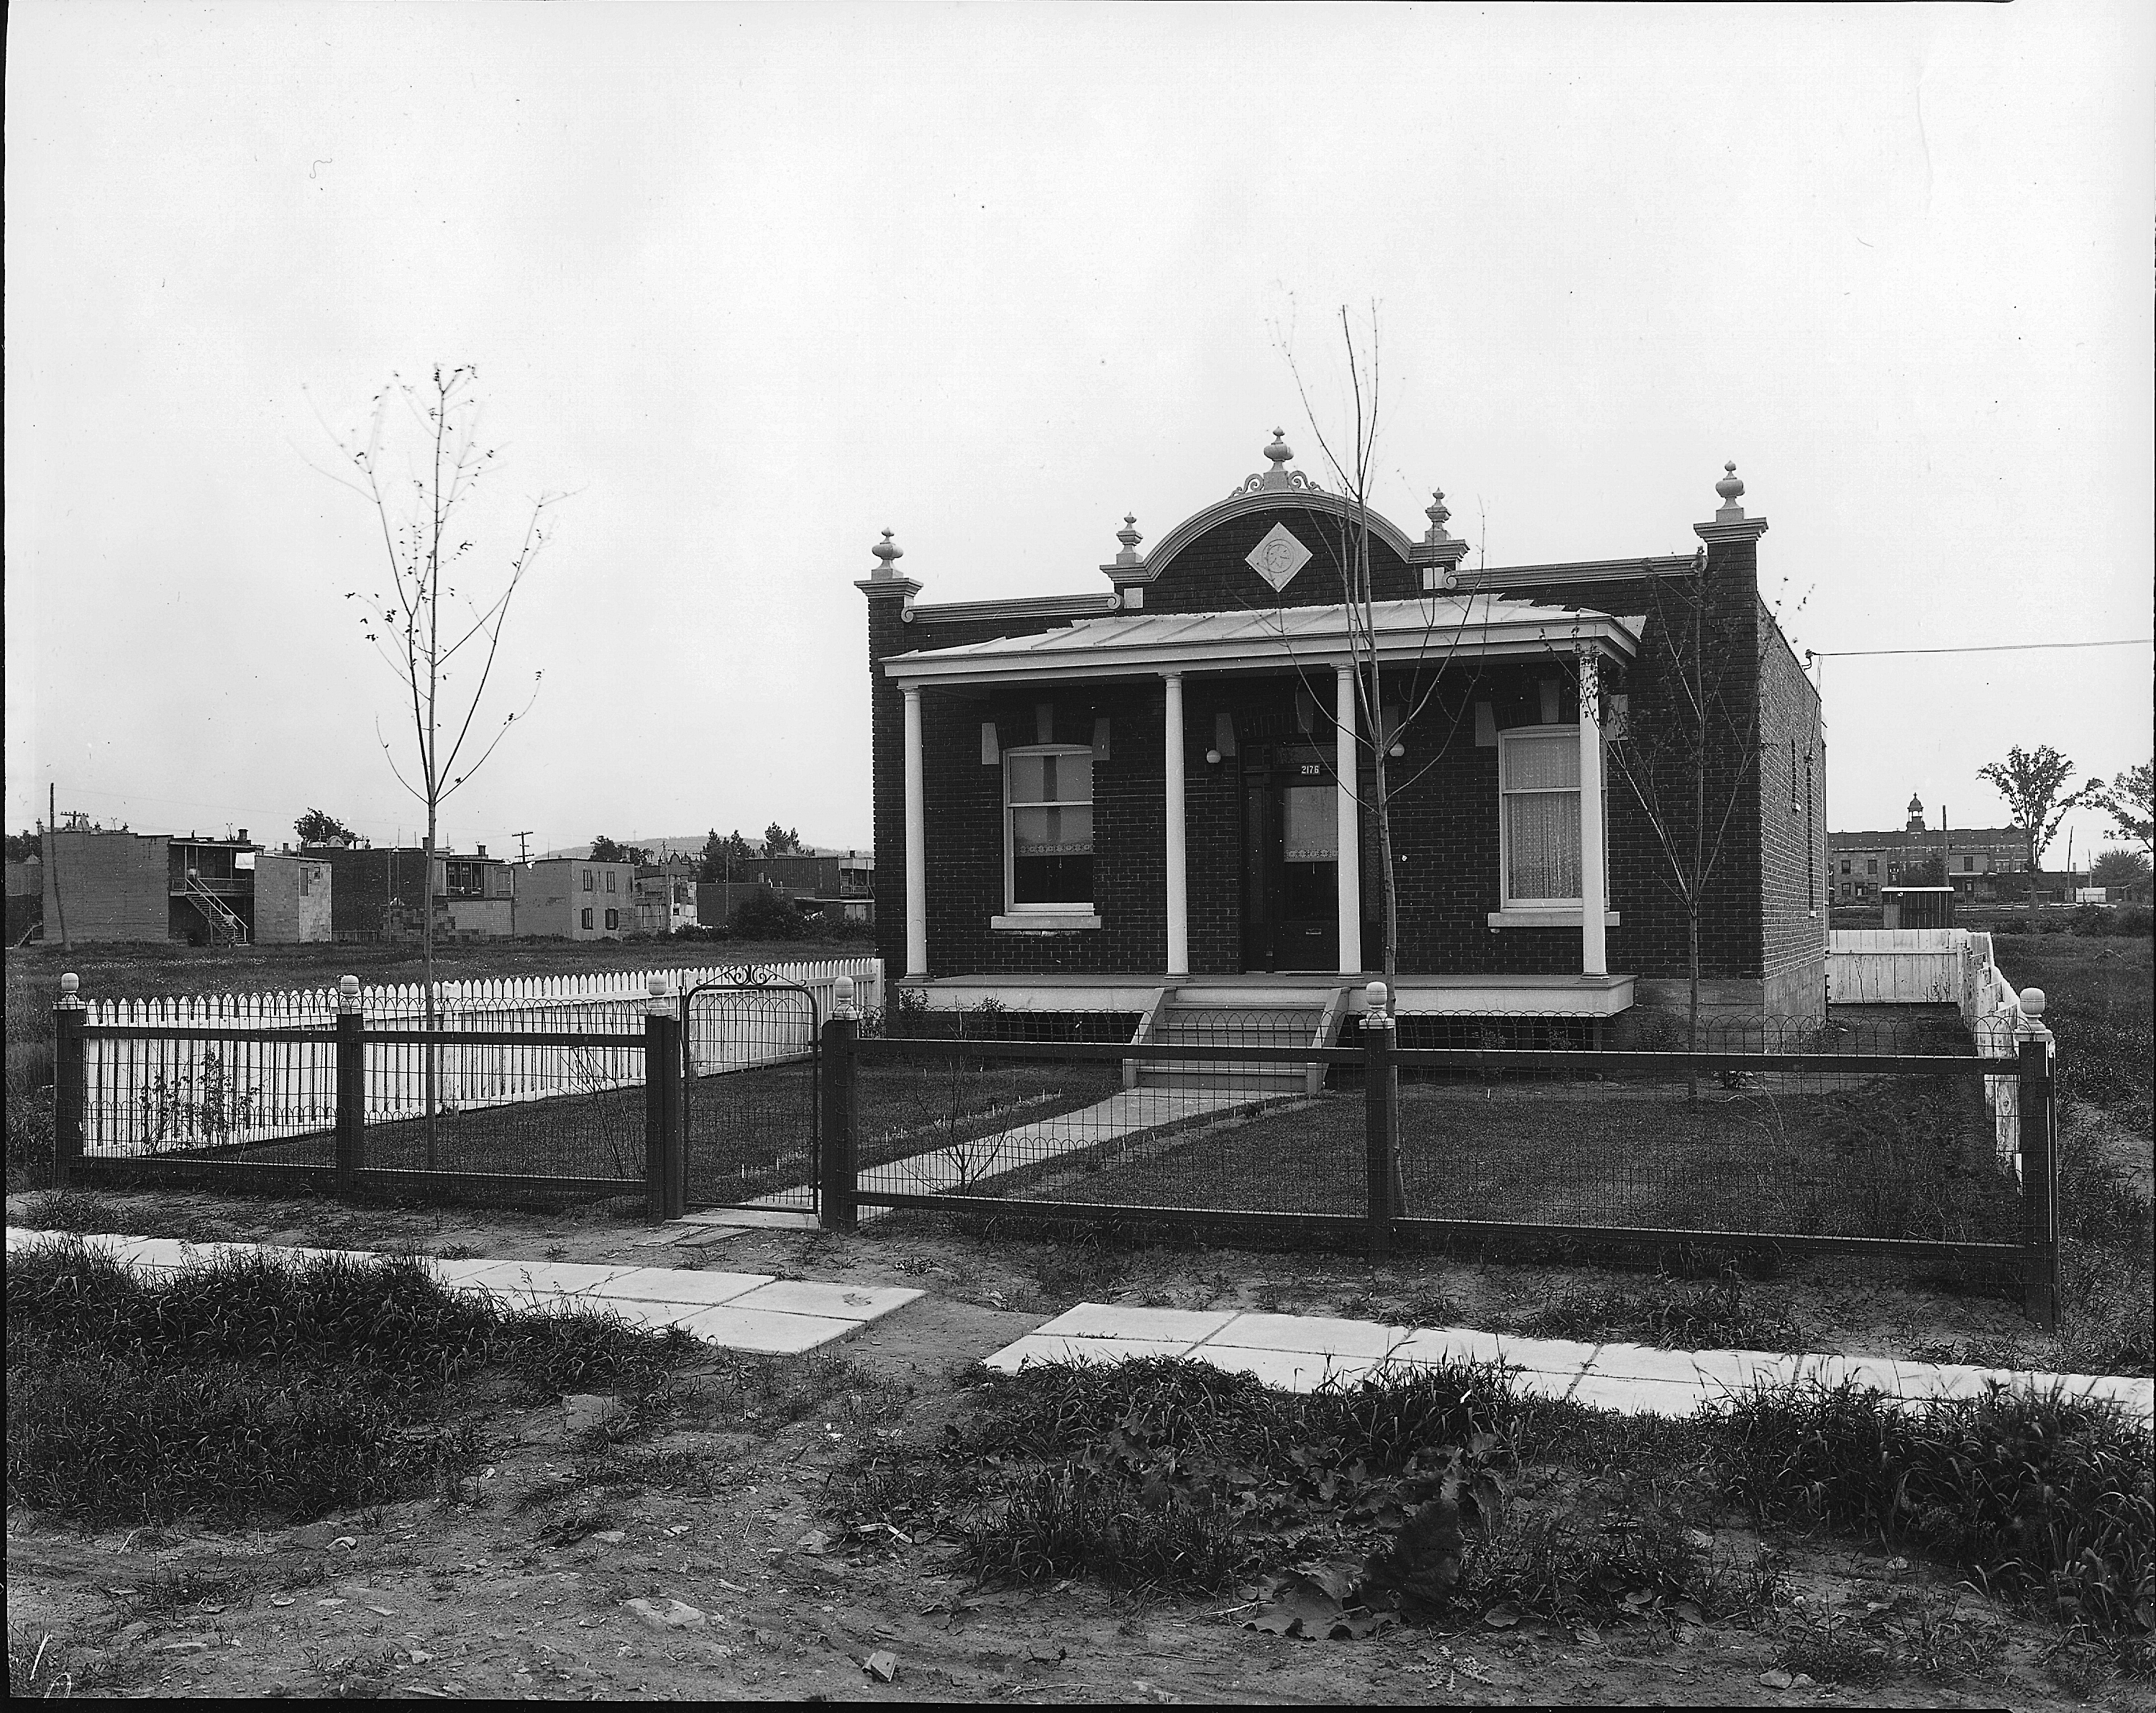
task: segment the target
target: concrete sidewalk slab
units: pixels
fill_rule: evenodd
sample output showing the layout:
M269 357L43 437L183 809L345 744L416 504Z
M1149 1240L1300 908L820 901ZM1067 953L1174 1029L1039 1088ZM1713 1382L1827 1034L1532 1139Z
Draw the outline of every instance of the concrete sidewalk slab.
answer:
M1237 1317L1233 1310L1190 1310L1159 1308L1142 1308L1128 1305L1084 1303L1035 1329L1038 1336L1106 1338L1135 1338L1150 1341L1180 1341L1189 1345L1212 1336Z
M1253 1311L1238 1314L1205 1339L1209 1344L1239 1349L1329 1355L1368 1362L1384 1359L1410 1335L1410 1328L1359 1321Z
M573 1295L589 1292L602 1284L636 1269L627 1267L551 1262L503 1261L461 1280L465 1285L488 1290L491 1294L514 1295Z
M1406 1329L1373 1321L1252 1312L1229 1316L1207 1331L1212 1311L1147 1309L1128 1305L1081 1305L990 1357L988 1365L1009 1371L1033 1362L1106 1362L1130 1356L1183 1356L1291 1391L1308 1392L1329 1379L1352 1382L1367 1374L1408 1372L1441 1362L1502 1362L1519 1392L1622 1412L1686 1416L1761 1385L1779 1387L1798 1379L1831 1387L1847 1384L1907 1399L1974 1398L1992 1387L2061 1391L2116 1403L2130 1418L2156 1422L2156 1380L2129 1377L2096 1377L1821 1354L1792 1356L1752 1351L1681 1351L1628 1343L1520 1338L1456 1327Z
M634 1268L589 1288L589 1294L610 1304L621 1300L716 1307L773 1282L773 1274L714 1272L683 1269Z
M906 1288L850 1285L807 1280L767 1281L732 1301L736 1308L816 1316L857 1323L870 1321L921 1296L921 1290Z

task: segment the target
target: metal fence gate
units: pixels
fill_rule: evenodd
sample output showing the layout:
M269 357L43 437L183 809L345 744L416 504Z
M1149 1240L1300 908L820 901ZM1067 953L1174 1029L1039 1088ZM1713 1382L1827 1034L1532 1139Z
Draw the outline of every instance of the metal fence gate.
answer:
M740 979L701 983L682 995L683 1115L686 1203L692 1208L745 1206L814 1213L819 1207L820 1007L809 987L750 968Z

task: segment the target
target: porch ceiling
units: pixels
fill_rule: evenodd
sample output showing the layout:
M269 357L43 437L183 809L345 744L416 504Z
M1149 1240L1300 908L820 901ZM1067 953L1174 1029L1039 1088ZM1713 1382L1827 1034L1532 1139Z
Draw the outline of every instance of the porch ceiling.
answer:
M916 651L886 659L883 670L901 683L962 685L1305 668L1353 664L1358 651L1350 631L1350 608L1337 605L1196 613L1132 614L1086 619L1044 633ZM1538 656L1581 647L1627 661L1635 654L1644 618L1466 595L1377 603L1366 610L1381 664L1435 665L1456 657Z

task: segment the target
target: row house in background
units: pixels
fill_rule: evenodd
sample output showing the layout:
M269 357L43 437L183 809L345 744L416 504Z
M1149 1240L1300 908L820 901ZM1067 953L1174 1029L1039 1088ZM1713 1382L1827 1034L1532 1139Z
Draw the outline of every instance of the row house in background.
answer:
M673 856L658 863L639 865L634 880L635 928L640 933L664 936L698 923L697 862L685 856Z
M1983 900L2025 895L2025 879L2002 883L2001 876L2026 876L2028 861L2026 840L2019 827L1950 829L1944 824L1930 830L1920 798L1913 793L1901 831L1858 831L1830 834L1829 855L1834 901L1838 904L1861 905L1880 902L1881 888L1921 884L1950 885L1958 899Z
M875 920L875 858L870 852L821 850L782 856L747 859L735 864L732 880L701 882L696 888L698 921L706 926L730 924L733 911L747 900L766 891L833 921L869 923Z
M328 864L316 855L267 852L250 840L245 828L228 838L136 833L86 825L80 818L48 835L39 874L47 937L83 942L182 940L198 944L287 944L329 941L332 932L333 879Z
M534 861L518 872L519 933L577 941L618 940L638 931L637 864L575 858L550 858Z
M297 859L325 864L334 878L331 921L335 939L350 942L393 941L419 938L424 931L424 910L431 897L437 938L452 941L505 937L524 931L518 923L517 872L511 863L489 856L483 844L468 854L443 849L434 855L430 885L426 880L428 861L424 848L362 844L302 846Z

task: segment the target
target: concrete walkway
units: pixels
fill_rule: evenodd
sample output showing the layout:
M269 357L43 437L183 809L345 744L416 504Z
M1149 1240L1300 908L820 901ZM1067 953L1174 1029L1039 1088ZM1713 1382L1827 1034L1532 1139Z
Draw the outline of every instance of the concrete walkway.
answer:
M919 1290L781 1280L767 1274L677 1269L475 1259L454 1260L421 1258L430 1272L446 1286L482 1290L510 1306L543 1309L572 1306L611 1310L631 1324L652 1328L677 1326L706 1342L727 1349L764 1354L798 1354L833 1344L923 1295ZM100 1234L80 1239L147 1275L167 1274L226 1254L263 1254L293 1259L336 1254L369 1261L384 1259L370 1252L346 1252L228 1243L192 1244L172 1239ZM5 1245L10 1255L62 1239L64 1233L8 1228Z
M1081 1109L860 1169L863 1189L909 1194L963 1192L995 1177L1122 1139L1147 1138L1301 1097L1220 1089L1143 1089L1116 1094ZM680 1225L757 1228L809 1228L817 1223L808 1209L808 1187L798 1186L760 1196L736 1208L705 1209L688 1216ZM862 1223L880 1218L893 1210L877 1205L859 1208ZM654 1234L653 1243L674 1240ZM670 1225L660 1230L682 1235Z
M1134 1357L1181 1357L1255 1376L1267 1386L1306 1392L1329 1378L1351 1382L1382 1370L1408 1370L1446 1360L1506 1363L1521 1391L1617 1411L1681 1416L1757 1383L1814 1380L1831 1386L1845 1380L1905 1398L1969 1397L1996 1385L2108 1398L2144 1423L2156 1418L2156 1382L2146 1378L2073 1375L1826 1355L1794 1356L1745 1351L1675 1351L1630 1344L1520 1338L1461 1328L1419 1328L1312 1316L1147 1308L1083 1303L988 1358L986 1366L1012 1372L1029 1363L1112 1362Z

